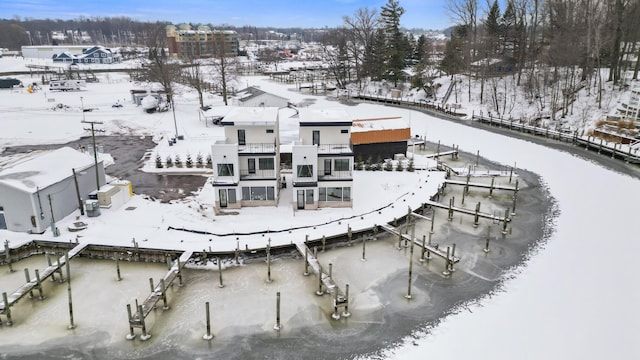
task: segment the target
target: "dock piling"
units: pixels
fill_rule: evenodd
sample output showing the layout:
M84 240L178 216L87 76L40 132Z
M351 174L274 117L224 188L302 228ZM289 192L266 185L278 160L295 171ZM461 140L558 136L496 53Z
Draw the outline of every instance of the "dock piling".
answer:
M203 340L207 340L208 341L212 339L213 339L213 334L211 333L210 318L210 313L209 302L205 302L206 314L206 332L204 336L203 334Z
M362 240L362 256L361 261L366 261L366 236L363 235Z
M223 288L224 286L223 280L222 273L221 259L219 257L217 258L219 277L219 282L218 286L219 288Z
M349 284L346 284L345 287L345 301L344 310L342 314L342 317L350 317L351 315L348 308L349 300Z
M42 300L46 297L43 295L43 291L41 281L40 274L38 269L35 269L35 274L37 283L37 287L39 291L39 300Z
M483 250L486 253L490 252L489 246L490 238L491 226L488 226L487 229L487 234L485 246Z
M9 326L13 325L12 319L11 316L11 311L10 306L6 292L3 292L2 295L3 301L5 305L5 314L7 318L7 321L3 324Z
M308 258L308 249L305 245L305 255L304 264L305 266L303 275L306 276L307 276L310 274L308 270L309 265Z
M275 331L279 331L281 330L280 313L280 308L281 296L280 292L277 292L276 297L276 324L274 325L274 329Z
M24 270L25 278L27 283L31 281L28 268L25 268ZM34 297L32 289L30 292L29 290L29 298L32 299Z
M69 252L65 253L65 260L67 275L67 281L68 297L69 311L70 323L68 327L69 331L75 328L73 312L72 297L71 282L70 265L68 253Z
M126 306L127 308L128 320L129 325L130 333L126 335L126 339L128 340L132 340L135 339L136 335L135 335L133 326L132 325L132 317L131 306L132 305L128 304Z

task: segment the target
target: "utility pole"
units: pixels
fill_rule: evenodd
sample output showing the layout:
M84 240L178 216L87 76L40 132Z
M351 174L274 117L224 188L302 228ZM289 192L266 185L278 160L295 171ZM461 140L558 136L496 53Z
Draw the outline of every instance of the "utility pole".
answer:
M95 138L95 133L94 124L103 124L103 122L97 121L88 121L85 119L83 101L83 97L80 97L82 106L82 115L83 119L82 119L81 123L89 123L92 128L84 130L91 130L94 158L94 163L96 179L97 190L100 190L100 186L98 165L97 156L97 150ZM96 130L99 131L104 132L104 130Z
M171 105L173 116L174 125L175 131L175 135L176 141L178 138L178 132L176 119L175 110L175 100L174 95L175 94L171 93ZM206 123L206 120L205 121Z

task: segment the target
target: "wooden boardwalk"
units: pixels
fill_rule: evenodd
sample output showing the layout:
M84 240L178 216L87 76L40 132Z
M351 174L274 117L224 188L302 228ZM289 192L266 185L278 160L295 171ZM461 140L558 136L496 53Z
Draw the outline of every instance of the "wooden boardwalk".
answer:
M143 328L143 339L148 338L145 327L145 319L154 308L155 310L158 301L163 300L163 308L168 310L166 295L166 289L172 285L176 278L179 278L180 284L182 283L181 270L194 253L190 251L184 251L181 255L172 265L168 271L141 305L138 305L135 313L129 315L129 323L131 331L131 338L133 338L133 328L138 327Z
M7 296L7 302L0 302L0 314L6 315L10 313L10 307L12 306L27 294L32 293L33 290L38 289L42 295L41 286L42 282L57 272L61 272L66 262L65 256L62 256L54 263L46 268L36 276L30 279L29 281ZM67 256L69 260L82 252L89 244L87 243L83 243L76 246L69 251Z
M314 254L307 246L305 242L296 242L295 244L297 249L304 258L305 256L309 267L313 270L313 272L319 276L321 281L325 288L327 293L331 294L334 302L334 309L336 309L334 313L334 319L339 318L339 314L337 314L337 306L348 306L348 299L329 274L325 272Z

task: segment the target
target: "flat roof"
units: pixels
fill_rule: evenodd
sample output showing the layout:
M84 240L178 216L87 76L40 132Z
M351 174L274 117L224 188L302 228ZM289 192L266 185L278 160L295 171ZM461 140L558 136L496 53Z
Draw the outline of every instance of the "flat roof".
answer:
M391 117L387 118L381 118L361 119L357 119L353 121L352 126L352 133L357 132L377 131L388 130L406 129L410 128L410 124L402 117Z
M299 110L299 121L301 126L350 126L352 122L352 118L346 110L342 108L303 108Z
M235 107L228 112L222 121L222 125L237 125L262 126L276 125L278 118L278 108L274 107Z
M45 188L72 176L73 168L77 171L81 171L91 167L94 163L93 157L69 147L64 147L59 149L42 152L34 153L25 160L12 165L12 166L0 170L0 183L4 184L23 191L33 193L39 188Z

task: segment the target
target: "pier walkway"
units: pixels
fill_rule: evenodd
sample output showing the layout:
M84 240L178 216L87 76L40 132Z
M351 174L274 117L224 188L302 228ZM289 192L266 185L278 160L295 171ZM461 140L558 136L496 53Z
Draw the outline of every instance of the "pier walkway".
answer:
M334 312L332 316L336 320L340 318L338 311L338 306L344 306L345 310L341 315L346 317L349 316L348 311L348 298L338 286L333 279L328 273L324 272L322 267L315 255L308 247L305 242L296 242L295 244L297 249L305 259L305 275L308 275L308 267L311 267L314 273L318 275L320 284L324 285L326 292L332 296L333 302ZM323 293L320 285L317 294L322 295Z
M179 284L182 285L182 269L186 263L193 255L193 251L184 251L181 255L171 266L165 275L155 287L151 284L152 291L142 304L136 304L136 312L132 314L130 304L127 304L130 332L126 339L134 339L135 335L133 331L134 327L142 328L141 340L146 340L151 337L146 331L145 319L154 308L155 310L158 301L163 300L163 309L169 309L165 290L172 285L177 277L179 280Z
M63 279L62 274L62 269L66 263L67 259L71 259L82 252L89 244L87 243L82 243L71 249L66 256L59 257L56 262L51 264L41 272L36 271L36 276L32 278L19 288L9 295L3 292L3 300L0 304L0 315L7 315L9 324L11 311L10 308L27 294L31 294L36 288L39 292L39 297L43 299L42 285L40 283L50 277L54 277L56 272L60 273L61 279Z

